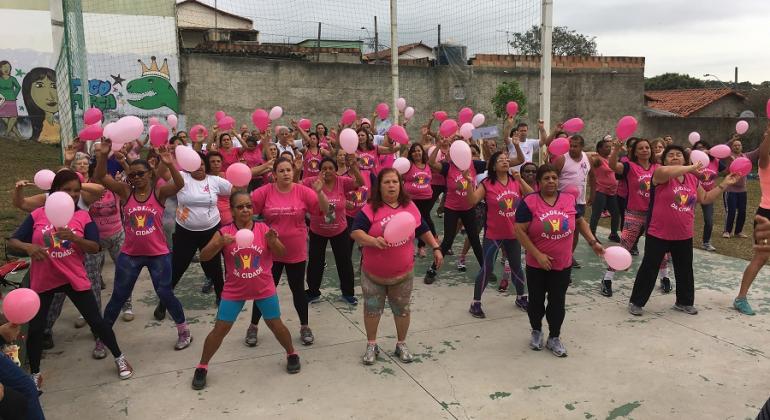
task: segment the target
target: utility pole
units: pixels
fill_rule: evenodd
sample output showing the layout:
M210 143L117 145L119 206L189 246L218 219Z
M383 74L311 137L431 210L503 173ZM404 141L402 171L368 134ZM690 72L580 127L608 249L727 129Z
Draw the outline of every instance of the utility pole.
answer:
M391 113L393 113L393 124L398 124L398 109L396 104L399 96L399 84L398 51L397 22L397 0L390 0L391 37L391 75L393 92Z
M379 63L378 51L379 53L379 44L378 29L377 16L374 16L374 50L375 64Z
M550 131L551 109L550 110L551 96L551 82L552 48L553 16L553 0L542 0L541 31L541 46L540 91L539 93L540 111L539 119L543 120L547 131ZM542 147L539 154L539 158L541 165L544 161L545 155L545 147Z
M214 20L215 32L218 32L218 13L217 0L215 0L214 3ZM219 40L219 38L216 39Z
M737 90L738 86L738 68L736 65L735 69L734 82L734 89Z
M320 20L318 23L318 27L316 45L316 62L320 62L320 56L321 36L321 23Z

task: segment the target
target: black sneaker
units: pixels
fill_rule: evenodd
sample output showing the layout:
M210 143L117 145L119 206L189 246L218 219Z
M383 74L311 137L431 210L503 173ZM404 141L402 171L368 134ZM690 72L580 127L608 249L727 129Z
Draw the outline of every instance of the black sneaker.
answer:
M582 267L580 263L575 259L573 257L571 268L577 269L581 269Z
M437 274L435 270L431 269L429 269L426 273L424 279L424 284L431 284L435 282L436 276Z
M206 294L210 294L213 289L213 282L210 278L206 278L201 288L201 293Z
M288 373L293 374L295 374L299 372L301 368L300 358L297 354L293 354L288 356L287 357L287 364L286 368Z
M618 234L616 233L608 235L608 240L611 242L621 243L621 240Z
M661 280L661 288L663 293L669 293L672 291L672 287L670 279L667 277L663 277Z
M469 312L473 317L478 318L485 318L485 314L482 309L481 307L481 303L479 302L474 302L470 305Z
M159 321L164 319L166 315L166 309L162 303L158 303L153 313L155 319Z
M601 286L601 294L606 297L611 297L613 293L612 290L612 281L610 280L603 280Z
M638 256L639 254L638 246L636 245L634 245L629 252L631 256Z
M54 343L52 335L52 333L48 332L50 333L44 333L43 335L42 344L42 348L45 350L53 349L54 347Z
M196 368L194 374L192 382L192 388L195 390L200 390L206 387L206 383L207 369L203 368Z

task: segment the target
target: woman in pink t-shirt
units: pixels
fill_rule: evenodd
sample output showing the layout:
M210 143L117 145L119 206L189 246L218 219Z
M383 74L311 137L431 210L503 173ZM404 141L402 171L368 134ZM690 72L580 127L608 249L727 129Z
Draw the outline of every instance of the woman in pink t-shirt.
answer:
M719 173L727 169L727 165L722 161L707 153L712 148L708 142L701 140L693 145L693 149L702 151L708 155L709 159L709 164L705 167L700 175L701 185L706 192L716 188L716 183ZM701 204L702 215L703 219L702 249L712 252L716 252L716 248L709 242L712 235L713 225L714 203L710 204Z
M426 222L435 238L437 235L434 223L430 215L431 209L434 203L433 196L433 191L431 183L432 179L432 170L428 164L428 155L421 144L417 143L413 143L410 147L406 156L411 164L409 171L403 175L404 185L405 190L419 210L423 220ZM418 239L418 255L422 258L426 257L425 247L425 243L420 239Z
M249 194L240 190L230 195L230 200L234 222L220 228L201 251L201 261L208 261L221 254L224 259L226 279L214 326L206 338L200 361L195 370L192 385L192 389L199 390L205 387L209 362L232 327L247 300L252 300L264 316L266 323L287 353L287 372L296 374L300 369L300 360L292 344L290 332L281 320L279 301L271 272L274 258L284 255L287 250L278 237L278 233L263 223L253 221L253 205ZM251 230L254 236L253 242L249 246L241 247L235 241L235 235L240 230Z
M296 121L291 120L291 124L294 130L298 131L303 141L304 146L303 153L303 162L302 179L319 176L321 160L325 157L330 157L331 153L328 148L328 146L324 148L321 146L318 134L314 132L308 133L298 125Z
M404 364L414 360L405 343L406 336L410 322L410 302L413 285L414 255L414 237L419 236L433 248L434 266L440 267L443 260L441 250L426 224L421 218L419 211L404 191L401 177L394 168L385 168L379 173L371 200L357 216L352 229L351 237L363 247L362 274L362 288L364 300L364 319L368 343L363 358L364 364L369 365L373 364L379 351L376 341L379 322L387 299L393 312L397 333L396 355ZM407 212L414 220L415 231L404 240L397 243L389 243L382 237L390 220L394 215Z
M86 210L76 209L72 218L65 227L56 228L49 222L44 208L38 208L29 215L8 242L9 246L25 252L31 259L31 266L29 271L30 287L40 296L40 308L29 324L28 338L26 342L31 374L36 387L40 390L42 382L40 368L43 346L43 332L46 326L46 318L55 293L64 293L73 302L96 336L100 338L110 350L114 357L121 379L127 379L133 374L133 370L121 352L110 324L102 318L84 267L84 258L87 253L93 254L100 251L98 229ZM51 193L60 191L69 194L76 204L80 199L81 183L77 174L70 170L61 170L54 178L50 188Z
M228 133L223 133L219 135L218 142L218 146L215 150L221 154L223 159L222 166L222 172L226 172L229 166L240 161L241 157L241 149L233 147L232 136Z
M290 159L281 157L276 160L273 171L276 182L261 187L251 193L255 214L261 214L266 224L277 232L286 249L286 253L273 259L272 273L275 284L277 285L285 268L287 274L287 278L293 297L293 302L301 324L300 337L304 345L311 345L314 341L314 336L308 324L308 299L304 288L307 257L307 245L308 231L305 219L307 212L312 215L327 214L329 207L327 199L322 190L322 181L317 179L312 188L294 182L295 169ZM251 324L246 334L256 334L257 325L262 314L258 307L254 304Z
M489 159L487 167L487 177L468 196L468 201L474 206L482 200L486 201L486 208L484 238L482 246L484 258L483 263L476 277L473 298L469 311L476 318L486 318L481 306L481 296L488 283L490 277L493 272L498 253L502 249L508 260L509 265L512 271L514 285L516 289L516 305L526 310L528 301L524 287L524 274L521 267L521 247L514 230L515 213L519 203L523 196L532 192L531 187L525 183L516 171L512 177L509 173L510 166L515 166L523 162L523 155L519 154L511 163L506 152L494 152Z
M323 191L329 204L329 211L325 214L311 214L310 221L309 248L307 271L307 297L311 303L319 301L321 296L320 288L325 266L325 258L327 243L331 244L340 283L341 299L351 305L357 305L357 300L354 293L354 285L350 238L345 214L346 196L349 192L359 188L364 182L360 172L354 155L348 155L347 160L350 176L337 176L338 167L336 161L326 157L320 162L320 176L306 178L302 181L304 185L310 187L319 179L323 182Z
M526 273L529 296L528 316L532 328L530 346L533 350L541 350L543 346L542 319L545 314L549 327L549 337L545 346L559 357L565 357L567 352L560 340L560 333L565 314L565 302L566 292L570 282L573 248L573 236L578 232L582 235L598 256L602 255L604 250L590 231L589 225L582 216L582 207L577 206L575 196L558 191L559 176L557 168L549 164L539 166L536 176L540 189L538 193L529 194L521 201L516 212L515 236L526 250ZM545 304L547 298L548 304L547 308Z
M609 166L607 158L610 154L612 147L612 142L608 140L602 139L596 144L596 153L590 157L591 163L591 168L589 174L589 196L592 200L591 205L591 215L589 225L592 232L596 237L596 228L603 212L608 211L611 217L610 230L608 240L612 242L620 242L620 238L618 234L618 228L620 221L617 199L618 182L615 176L615 171Z
M693 258L692 242L694 221L694 210L696 202L707 204L714 202L727 186L735 184L739 177L735 174L730 174L715 188L707 192L702 187L696 174L700 174L703 168L701 163L687 165L689 157L686 151L680 146L672 144L664 148L662 165L654 170L650 198L650 211L648 215L649 224L647 228L644 257L638 270L627 310L633 315L640 316L655 286L656 272L666 252L670 252L677 280L675 309L691 315L697 314L697 310L694 306L694 280L692 264Z

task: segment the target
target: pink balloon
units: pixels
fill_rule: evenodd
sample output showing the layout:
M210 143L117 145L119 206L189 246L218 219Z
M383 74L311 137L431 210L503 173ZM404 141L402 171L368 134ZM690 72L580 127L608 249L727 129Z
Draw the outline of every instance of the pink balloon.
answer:
M102 137L103 131L102 127L101 127L97 124L90 125L84 128L79 132L78 136L81 141L91 141L96 140Z
M190 128L189 135L193 142L203 141L208 135L208 132L204 125L197 124Z
M766 106L766 116L769 120L770 118L770 99L768 99Z
M125 143L114 141L112 141L111 145L111 149L113 152L117 152L121 150L123 147Z
M220 110L221 111L216 111L214 115L215 119L215 121L218 121L222 119L226 114L225 112Z
M298 125L301 128L306 131L310 130L312 126L311 120L303 118L299 120Z
M270 120L268 112L261 108L255 110L252 114L252 121L257 128L262 132L266 131L270 124Z
M470 139L472 136L472 131L473 131L475 127L474 126L471 122L467 122L462 124L459 130L459 131L461 135L464 139Z
M116 122L110 122L104 126L102 136L111 139L112 141L112 133L116 126Z
M627 140L632 134L636 131L638 124L637 120L632 116L623 116L618 122L616 126L616 134L618 138L623 141Z
M83 117L84 123L87 125L91 125L100 123L103 115L100 109L93 107L85 111Z
M227 168L226 173L226 179L231 182L233 186L238 187L243 187L248 186L252 178L251 169L247 165L243 163L238 162L232 164Z
M458 112L458 116L457 120L459 125L460 125L471 122L473 117L473 112L471 108L465 107Z
M155 147L159 147L168 144L168 140L169 130L164 126L159 124L154 126L150 127L149 133L150 139L150 143Z
M254 240L254 234L252 230L248 229L241 229L236 232L235 237L235 241L238 247L243 248L249 247L253 244Z
M409 138L407 133L403 126L396 125L392 125L387 132L389 137L398 143L403 145L409 143Z
M697 132L691 132L688 136L688 140L691 145L693 145L699 141L700 141L700 134Z
M442 122L446 120L448 116L446 112L444 111L435 111L433 115L435 119L439 121L440 122Z
M403 112L406 108L406 100L402 97L397 99L396 104L398 110Z
M749 128L749 125L747 121L741 120L736 123L736 133L740 135L741 135L747 132Z
M385 226L383 234L384 239L391 245L399 244L411 238L416 227L416 222L414 217L409 213L405 211L396 213L392 216Z
M150 127L160 124L159 119L156 117L150 117L148 120L148 124Z
M125 143L139 138L144 130L144 124L142 120L135 116L124 116L117 121L115 127L112 131L112 140L121 143Z
M584 127L584 123L582 119L577 117L568 120L563 123L563 129L567 132L573 134L577 133L583 130Z
M36 173L33 179L35 184L39 189L44 190L49 190L55 176L54 172L48 169L42 169Z
M745 176L749 174L752 169L752 165L751 161L747 158L743 157L739 157L734 160L731 164L729 168L729 172L737 174L741 176Z
M357 116L355 110L351 109L346 109L343 113L341 119L341 124L344 125L349 125L355 122Z
M515 117L515 116L518 112L519 107L517 102L513 101L509 101L506 105L506 111L509 116Z
M709 156L704 152L700 150L692 150L690 153L690 161L694 164L700 162L703 168L707 167L710 162Z
M559 156L563 155L569 151L569 140L566 138L557 138L550 143L548 147L548 152L553 156Z
M575 185L566 185L561 192L572 196L577 200L578 200L580 195L580 191L578 187Z
M225 131L233 129L235 125L235 121L233 117L229 116L225 116L217 122L218 128Z
M2 306L3 312L7 320L12 324L21 325L26 323L33 319L37 313L40 306L40 299L36 292L28 288L19 288L9 292L2 301Z
M716 158L721 159L726 158L731 155L731 151L730 147L724 144L720 144L712 147L709 151L710 154Z
M390 111L389 107L386 103L382 102L384 103L379 103L376 107L376 112L378 116L379 119L384 120L388 118L389 112Z
M441 124L439 130L439 134L444 137L448 137L452 136L456 133L458 129L458 125L456 121L452 119L445 119Z
M174 149L177 162L181 168L188 172L192 172L200 169L201 164L201 160L200 156L197 152L190 148L182 146L183 147L177 147Z
M283 109L279 106L275 106L270 110L269 115L269 120L274 121L280 118L283 114Z
M415 111L413 107L409 106L410 107L406 107L404 111L404 116L407 120L411 119L414 115L414 113Z
M403 157L399 157L393 162L392 167L397 170L399 174L403 175L407 173L410 169L411 167L411 163L407 158Z
M75 210L75 202L69 194L61 191L57 191L49 195L46 200L44 210L46 216L53 226L57 228L65 227L73 217Z
M628 250L620 246L613 246L606 248L603 256L609 267L617 271L627 270L632 265L632 257Z
M473 118L471 122L472 123L474 127L478 127L484 124L485 120L485 116L481 113L477 113L477 114L473 116Z
M340 133L340 144L343 149L346 153L351 154L355 153L358 148L359 141L358 140L358 135L354 129L348 128L344 128Z
M449 154L452 161L457 167L459 169L462 171L469 169L471 165L472 161L472 156L470 148L468 144L464 141L454 141L451 145L449 150Z
M176 128L178 123L178 118L176 115L172 114L171 114L167 116L166 120L170 128Z

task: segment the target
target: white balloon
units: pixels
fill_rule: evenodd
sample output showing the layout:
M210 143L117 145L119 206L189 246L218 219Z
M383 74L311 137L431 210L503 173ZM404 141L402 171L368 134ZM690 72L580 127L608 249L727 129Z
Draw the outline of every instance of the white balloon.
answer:
M392 167L397 170L398 173L402 175L406 174L410 169L411 167L411 163L407 158L403 157L399 157L393 162Z

